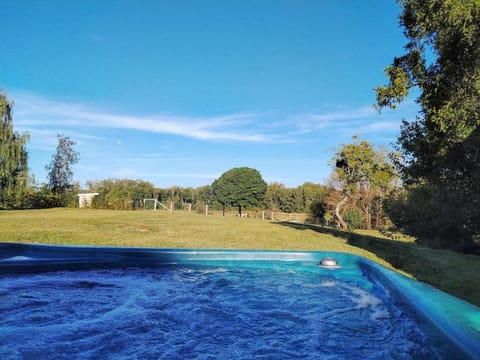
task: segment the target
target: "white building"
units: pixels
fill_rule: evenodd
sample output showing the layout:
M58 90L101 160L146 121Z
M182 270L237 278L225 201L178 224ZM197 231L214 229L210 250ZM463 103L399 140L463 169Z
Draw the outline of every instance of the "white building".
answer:
M99 195L99 193L82 193L77 195L79 198L79 208L87 208L91 206L91 203L94 196Z

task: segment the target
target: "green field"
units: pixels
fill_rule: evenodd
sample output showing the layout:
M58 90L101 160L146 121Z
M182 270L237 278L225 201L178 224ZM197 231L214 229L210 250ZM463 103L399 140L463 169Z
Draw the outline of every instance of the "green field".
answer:
M300 250L340 251L361 255L427 283L480 306L480 257L420 247L410 239L394 240L386 238L374 231L350 233L337 231L331 228L265 221L255 219L197 215L178 212L171 214L165 211L120 211L81 209L51 209L46 210L0 211L0 241L9 242L40 243L77 245L188 248Z

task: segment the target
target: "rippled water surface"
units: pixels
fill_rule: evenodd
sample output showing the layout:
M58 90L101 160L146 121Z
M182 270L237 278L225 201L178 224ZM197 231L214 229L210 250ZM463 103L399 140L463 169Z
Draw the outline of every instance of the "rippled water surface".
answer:
M129 269L61 272L32 275L17 275L0 278L0 359L74 359L78 358L113 359L383 359L436 359L425 337L411 319L387 301L381 291L368 292L352 282L342 281L312 273L239 268L179 267L164 267L152 269Z

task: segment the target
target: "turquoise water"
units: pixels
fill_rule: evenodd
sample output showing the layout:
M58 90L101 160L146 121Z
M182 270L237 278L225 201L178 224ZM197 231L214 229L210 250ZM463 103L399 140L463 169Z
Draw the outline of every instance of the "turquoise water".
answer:
M0 276L0 358L5 359L133 359L385 359L435 359L439 358L427 337L411 317L394 305L383 288L370 283L366 285L350 279L319 272L297 271L295 267L269 268L193 265L174 265L146 268L64 271Z

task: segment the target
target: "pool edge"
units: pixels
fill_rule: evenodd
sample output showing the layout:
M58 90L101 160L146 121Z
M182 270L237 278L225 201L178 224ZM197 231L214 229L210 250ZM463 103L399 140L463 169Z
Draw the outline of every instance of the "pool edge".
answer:
M459 352L451 355L459 359L477 359L480 352L480 308L463 300L416 280L412 279L365 258L359 257L359 266L369 272L371 277L380 281L382 285L386 287L403 307L407 306L432 329L441 332L443 336L449 340Z

